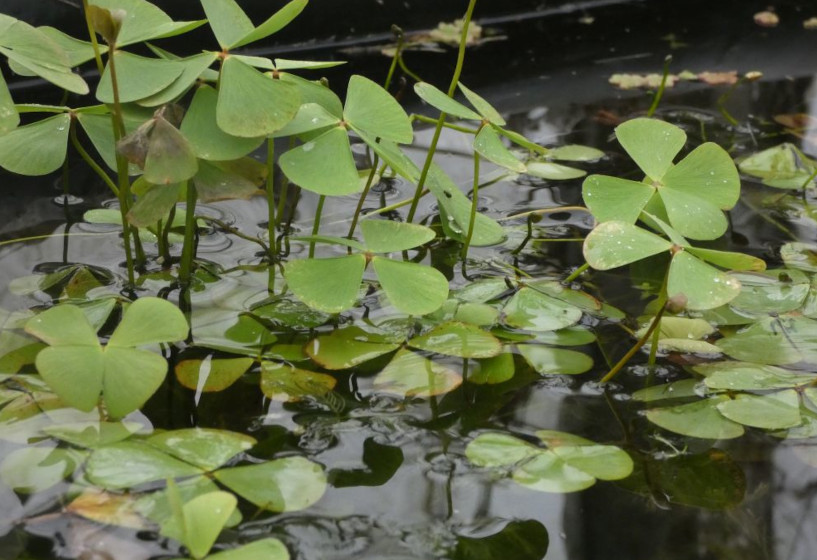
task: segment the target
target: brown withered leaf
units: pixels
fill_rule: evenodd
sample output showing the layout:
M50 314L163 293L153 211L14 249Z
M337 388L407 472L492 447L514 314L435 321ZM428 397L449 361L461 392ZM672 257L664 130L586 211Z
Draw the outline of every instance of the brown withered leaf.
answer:
M66 507L66 511L93 521L107 525L113 525L136 529L148 529L149 523L137 513L134 507L135 499L128 495L113 494L103 491L89 489L80 494Z
M737 71L714 72L707 72L709 71L702 72L697 75L699 81L703 82L710 85L731 85L737 83L738 79Z

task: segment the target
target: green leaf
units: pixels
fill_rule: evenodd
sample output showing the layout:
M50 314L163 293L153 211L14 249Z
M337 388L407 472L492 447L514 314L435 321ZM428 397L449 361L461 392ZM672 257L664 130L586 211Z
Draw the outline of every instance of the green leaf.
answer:
M14 103L5 80L0 71L0 136L16 128L20 121L19 116L15 108Z
M110 10L121 9L127 12L117 39L117 45L120 47L149 40L174 36L192 30L204 24L205 20L175 22L165 13L151 3L144 0L91 0L91 4Z
M477 360L477 369L468 373L467 381L476 384L495 384L502 383L514 377L515 369L513 355L507 351L492 358Z
M728 419L721 415L718 409L718 405L729 400L725 395L721 397L708 398L698 401L673 407L648 409L646 413L648 419L656 425L673 432L693 437L708 439L733 439L743 435L744 429L740 424Z
M265 396L276 401L289 402L296 402L306 397L323 397L334 389L337 380L330 375L296 368L284 363L262 361L261 390Z
M788 143L784 143L754 154L740 161L738 165L741 172L762 179L764 183L774 187L800 189L813 172L813 165L795 145Z
M343 120L343 104L339 97L325 84L321 82L307 80L293 74L285 73L280 73L278 77L279 80L293 85L300 93L302 103L306 104L311 103L318 104L339 120Z
M185 544L194 558L204 558L210 550L236 508L237 500L231 493L217 491L197 496L182 506L182 519L171 518L162 526L161 531L163 535L172 537Z
M93 45L89 42L79 40L55 28L46 26L36 28L42 33L59 46L62 51L68 58L68 66L73 68L82 64L95 58ZM101 54L107 53L108 48L104 45L97 45Z
M142 297L128 306L121 322L109 340L107 348L114 347L133 347L153 344L174 342L184 340L187 336L189 328L184 314L173 304L163 299L154 297Z
M96 333L92 328L81 309L75 305L63 304L51 308L30 319L25 326L25 331L54 347L62 346L69 347L79 346L81 347L100 348Z
M48 174L60 168L65 160L71 117L67 114L59 114L34 123L20 127L0 136L0 166L14 173L25 175L39 176Z
M323 69L332 68L337 66L346 64L346 61L323 61L297 60L283 59L277 58L274 60L275 68L280 71L308 69Z
M585 239L583 251L588 264L598 270L607 270L626 265L671 249L673 245L666 240L636 226L622 221L608 221L598 225Z
M666 189L682 191L691 196L704 200L723 210L730 210L737 202L740 195L740 181L737 169L731 157L723 148L712 142L708 142L699 146L677 164L669 169L664 175L662 182Z
M726 231L728 224L726 217L719 208L707 200L681 190L676 190L666 187L657 189L665 208L670 222L681 235L689 238L699 240L709 240L718 238Z
M441 220L448 220L447 225L454 233L463 238L469 226L472 203L438 165L432 164L428 176L426 186L436 198L441 208ZM471 242L471 246L485 246L497 244L505 239L505 234L503 229L496 221L481 213L477 213Z
M152 185L148 191L140 196L136 202L131 208L127 215L128 221L133 225L137 227L144 227L155 226L158 221L164 219L179 200L179 196L181 192L181 185L177 184L173 185Z
M234 0L201 0L208 22L222 49L227 49L254 31L255 27L248 17Z
M718 266L729 270L744 271L762 271L766 269L766 264L763 260L744 253L721 251L689 246L684 249L703 260Z
M817 359L817 322L803 317L789 317L783 318L771 317L752 324L744 329L717 341L717 345L728 355L739 360L764 364L774 364L779 365L795 363L804 360L811 361Z
M295 456L275 460L259 464L222 469L215 472L216 479L233 491L257 506L274 512L288 512L306 509L320 500L326 489L326 477L321 466L304 458Z
M797 426L801 424L799 396L795 390L786 390L760 396L739 394L734 399L721 402L717 407L721 414L730 420L749 426L766 429L782 429Z
M336 330L327 335L323 335L315 338L306 345L306 352L313 360L326 369L335 370L347 369L389 353L399 348L400 344L371 337L364 331L358 327L354 326Z
M192 390L204 392L216 392L224 390L237 381L254 363L253 358L220 358L208 358L203 360L195 359L176 362L175 371L176 377L181 385Z
M258 41L278 32L285 27L294 19L298 16L308 3L308 0L292 0L263 23L240 39L229 45L229 48L233 49Z
M526 165L525 173L532 176L544 179L557 181L574 179L584 177L587 173L583 170L550 162L536 161L528 161Z
M787 370L772 366L742 362L717 362L698 366L694 368L696 372L706 377L705 382L708 388L732 391L747 391L794 388L812 384L817 380L817 375L808 375Z
M309 141L286 152L279 159L280 168L292 182L306 189L322 195L339 196L361 191L360 178L353 159L346 130L338 126Z
M182 59L176 61L183 64L184 68L180 76L165 89L154 95L141 100L137 104L147 107L155 107L172 102L186 93L217 58L216 53L206 52L201 54ZM214 115L215 101L213 104L213 121Z
M331 113L321 105L316 103L303 103L299 109L293 120L273 135L275 137L297 136L302 134L340 125L342 120Z
M297 260L288 262L284 268L284 273L289 289L303 302L313 308L329 313L339 313L355 306L366 262L365 256L357 254L338 258Z
M380 158L386 164L399 175L416 184L419 180L421 172L417 166L399 147L396 143L382 139L376 142L375 138L358 129L355 131Z
M699 379L684 379L684 380L656 385L644 388L637 391L631 395L634 401L650 403L665 400L679 399L700 396L698 389Z
M144 443L131 441L117 443L97 449L91 455L86 465L86 475L93 484L108 489L122 489L131 488L151 482L174 478L200 475L203 471L196 467L178 460Z
M179 62L161 59L150 58L134 55L124 51L115 51L112 56L115 66L119 91L119 102L126 103L142 100L158 93L168 87L180 76L185 69L185 65ZM99 101L109 104L115 103L111 81L110 60L101 78L97 89L96 96Z
M476 136L473 145L476 152L488 160L502 167L509 169L518 173L522 173L526 172L526 166L513 155L503 143L498 133L490 126L483 126L480 131Z
M373 387L375 391L394 394L404 397L424 398L449 392L457 388L462 382L462 377L456 372L440 364L427 359L420 355L405 349L400 349L390 363L375 377Z
M680 251L673 256L670 266L667 287L668 297L673 297L683 294L686 298L686 308L692 310L700 310L713 309L731 301L740 293L740 282L732 276L726 274L699 260L685 251Z
M217 108L217 123L222 130L230 135L247 138L254 138L269 135L284 127L296 114L300 106L300 96L296 87L288 82L274 79L256 70L232 55L224 60L221 72Z
M434 231L427 227L415 224L384 220L370 219L361 221L360 226L366 249L375 253L387 253L404 251L424 244L434 239L435 235Z
M654 181L661 181L667 171L671 168L673 160L687 141L685 131L676 126L659 120L644 118L638 118L626 122L618 126L615 130L617 138L625 150L647 176Z
M541 454L543 450L525 441L503 433L487 432L479 435L466 446L465 454L469 461L476 466L492 468L512 466Z
M413 139L413 132L409 118L398 102L386 91L380 86L367 78L354 74L349 81L346 102L344 108L344 118L352 126L360 129L368 134L399 143L411 143Z
M236 199L248 199L258 192L259 187L266 177L267 169L265 165L249 157L225 161L211 162L199 160L199 169L193 180L199 200L206 202L212 201Z
M583 353L576 351L533 344L521 344L517 346L519 352L535 371L541 375L571 375L583 373L593 368L593 361L591 357Z
M147 443L176 458L208 471L214 470L224 465L237 455L251 448L256 444L256 440L250 436L239 433L223 430L199 428L190 428L157 433L145 439Z
M138 409L157 391L164 381L168 368L166 360L160 355L147 351L124 347L118 347L109 345L105 348L104 355L103 396L109 415L114 418L121 418Z
M787 267L813 273L817 271L817 245L809 243L797 242L790 242L784 244L780 249L780 256Z
M549 331L556 330L570 326L578 322L582 316L582 311L577 307L528 287L523 287L506 303L503 312L505 325L535 331Z
M420 82L414 85L414 92L422 99L438 110L452 116L462 119L479 121L483 120L481 116L453 99L445 93L429 83L424 82Z
M207 560L255 560L262 558L265 560L290 560L290 556L286 548L282 542L274 538L265 538L242 546L238 548L222 551L207 557Z
M405 313L413 315L424 315L438 309L448 297L448 281L443 274L434 268L416 263L399 261L381 257L373 257L371 261L379 282L389 301L395 308Z
M193 177L198 170L197 159L192 147L180 131L163 118L160 117L156 119L150 135L147 156L144 169L144 176L147 181L157 185L166 185L183 182Z
M607 222L615 220L634 224L649 201L656 189L647 184L605 175L590 175L582 185L582 198L590 211L599 222Z
M121 441L126 439L141 429L143 425L133 422L80 422L46 427L42 431L51 436L79 447L92 448L100 447Z
M560 161L591 162L605 157L605 152L589 146L579 145L564 145L549 150L548 154L548 158Z
M506 122L494 107L490 105L487 101L460 82L458 85L460 89L471 104L483 118L492 124L499 126L504 126Z
M778 269L757 273L741 273L732 275L741 283L741 293L729 304L739 312L751 314L760 314L769 313L779 314L799 309L804 303L809 294L811 284L808 277L803 273L797 270Z
M52 447L37 446L20 448L4 454L4 458L0 464L0 480L6 487L25 494L33 494L45 491L55 485L74 472L77 466L78 456L67 449L56 449Z
M498 532L486 536L474 537L458 536L456 549L451 557L454 560L492 560L503 557L512 558L516 560L540 560L546 556L549 544L547 529L539 522L535 520L511 520Z
M446 322L436 327L427 333L413 338L408 341L409 346L426 351L465 358L488 358L499 355L502 350L502 346L498 339L489 333L473 325L455 322Z

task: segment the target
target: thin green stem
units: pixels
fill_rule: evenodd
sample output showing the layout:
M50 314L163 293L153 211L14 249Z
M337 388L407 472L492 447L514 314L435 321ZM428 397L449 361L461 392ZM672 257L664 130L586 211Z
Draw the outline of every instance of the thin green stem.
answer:
M661 332L660 325L660 320L659 323L654 330L652 338L651 343L648 361L648 365L652 367L656 364L657 351Z
M267 138L267 160L266 162L267 168L266 192L268 212L268 224L267 228L270 241L268 249L268 255L271 260L275 257L276 248L274 241L276 228L276 212L274 192L274 167L275 151L273 138Z
M317 207L312 231L312 235L315 236L319 234L321 218L322 213L324 204L326 197L325 195L320 195ZM315 250L315 241L310 242L309 253L309 258L313 258Z
M263 241L257 238L243 233L238 229L218 219L207 216L196 216L196 221L201 220L216 226L229 234L233 235L240 238L258 245L263 249L265 253L269 253L269 249Z
M88 0L83 0L83 11L90 40L93 49L96 66L101 77L104 72L104 64L103 64L100 51L99 46L88 9Z
M176 209L175 203L171 208L165 225L161 233L162 243L166 252L162 254L164 260L165 266L169 267L171 262L169 235L175 221Z
M185 227L181 261L180 265L179 278L181 286L185 289L189 287L192 276L193 262L195 256L196 232L197 225L195 215L196 199L197 199L195 186L189 182L182 186L186 187Z
M84 148L78 140L75 127L74 128L72 120L72 125L69 132L70 141L83 160L103 181L110 188L114 195L118 197L119 193L119 189L104 170L97 164Z
M652 103L647 113L647 117L652 117L657 109L665 91L667 79L669 74L669 68L673 57L669 55L665 57L662 79L658 89L655 95Z
M404 41L404 35L402 30L396 26L392 26L392 30L397 36L397 43L394 56L393 56L391 64L384 83L384 89L388 91L400 58L401 58Z
M580 276L586 271L590 268L589 263L585 263L579 267L564 280L562 284L569 284L576 280Z
M463 265L465 262L473 235L477 212L479 193L480 155L475 150L473 160L473 189L471 194L472 200L471 209L466 237L462 249L462 253Z
M402 53L400 53L397 58L399 66L403 72L417 82L421 82L424 80L420 76L409 69L405 62L403 58Z
M629 361L646 343L660 324L663 315L667 307L662 306L645 333L638 341L625 355L600 381L602 385L612 380Z
M374 179L377 174L377 167L379 163L379 157L375 155L369 175L366 184L357 204L350 226L347 236L347 238L352 239L364 204L373 183Z
M438 118L434 134L417 186L407 218L407 222L412 222L434 157L444 123L447 117L446 113L442 112ZM468 8L463 19L463 28L460 40L456 65L448 91L448 96L453 98L455 92L463 69L467 42L468 32L477 0L469 0Z
M478 133L478 129L456 125L452 123L444 122L443 126L450 129L457 131L474 135ZM418 114L413 114L409 116L412 121L416 120L422 122L432 124L436 124L437 120L427 116Z

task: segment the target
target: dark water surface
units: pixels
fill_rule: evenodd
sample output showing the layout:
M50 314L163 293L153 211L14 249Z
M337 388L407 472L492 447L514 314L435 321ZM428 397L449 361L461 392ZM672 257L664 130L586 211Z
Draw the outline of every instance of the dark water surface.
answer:
M608 369L607 357L620 355L633 342L614 321L584 318L601 342L583 348L596 362L591 372L577 376L539 376L517 358L515 378L497 386L465 383L451 393L427 399L404 399L378 393L372 388L373 365L340 373L333 396L283 404L263 397L253 370L226 391L199 395L180 386L172 377L135 419L156 429L208 427L247 433L260 442L248 454L254 461L297 453L325 466L331 483L321 501L304 511L274 515L242 502L243 524L224 532L217 547L272 536L281 538L297 560L385 559L714 560L810 560L817 557L817 457L811 440L784 440L750 429L742 438L720 442L682 437L650 425L630 395L647 382L643 354L606 390L597 383ZM598 147L609 154L603 161L581 165L590 172L636 176L636 169L611 137L616 123L644 112L652 99L642 91L619 92L606 82L614 72L659 72L666 53L674 55L673 71L763 71L764 79L737 87L724 106L740 124L730 126L717 105L727 86L681 84L666 92L657 115L686 129L692 145L714 139L736 157L788 140L817 157L817 146L785 134L771 119L779 113L817 113L817 31L802 30L801 21L817 14L817 8L801 2L780 6L782 24L774 30L755 27L750 15L766 5L735 2L681 18L681 8L639 2L625 10L605 7L519 22L498 22L495 28L509 39L486 44L470 52L464 80L503 111L510 127L547 146L575 143ZM58 178L31 180L0 174L10 194L0 208L0 309L20 310L51 302L54 295L33 289L31 277L77 262L111 272L119 281L99 291L119 291L123 273L118 228L82 223L83 211L101 206L115 207L78 161L69 176L76 203L64 208L53 202L62 188ZM0 559L142 560L177 556L179 546L153 532L111 528L63 512L73 485L66 481L36 495L17 494L0 482ZM525 219L509 217L538 208L581 205L581 179L554 183L525 176L501 180L480 191L480 209L512 228L504 245L472 250L467 272L475 277L500 275L516 267L535 277L559 278L582 263L581 241L593 222L579 210L553 214L536 224L535 238L519 256L511 253L525 235ZM560 430L625 448L636 463L635 474L621 482L600 482L584 492L562 495L532 491L467 462L464 446L483 430L503 431L530 440L541 429ZM769 202L780 193L747 179L728 235L712 247L750 252L777 265L785 227L799 240L811 241L817 232L814 221L790 206ZM267 272L253 267L261 262L257 245L211 230L200 237L198 257L225 271L192 299L195 306L241 309L267 297ZM637 317L647 301L624 269L590 276L583 289ZM221 219L251 236L265 236L266 200L259 198L203 205L200 213ZM471 188L470 138L446 132L437 160L465 191ZM344 236L357 199L353 196L328 201L320 233ZM465 285L456 246L438 242L424 258L450 276L453 288ZM397 180L377 187L365 205L370 210L411 197L413 186ZM422 75L443 85L451 54L407 55ZM317 197L304 193L292 223L296 232L309 232ZM669 355L649 374L661 382L683 378L682 360ZM387 61L360 52L350 57L352 70L380 69ZM419 128L410 155L420 163L433 131ZM431 225L437 209L428 196L420 207L421 222ZM20 447L21 442L5 441L0 427L0 457ZM369 297L368 317L374 321L388 315ZM483 165L484 181L500 175L490 164ZM145 282L144 295L156 290L159 280ZM668 33L688 46L671 49ZM452 357L445 363L455 369L469 366ZM405 94L409 109L420 110L417 99ZM302 255L307 248L293 242L292 255ZM704 4L688 3L687 11L704 10ZM361 320L360 308L344 320ZM321 257L338 249L320 248Z

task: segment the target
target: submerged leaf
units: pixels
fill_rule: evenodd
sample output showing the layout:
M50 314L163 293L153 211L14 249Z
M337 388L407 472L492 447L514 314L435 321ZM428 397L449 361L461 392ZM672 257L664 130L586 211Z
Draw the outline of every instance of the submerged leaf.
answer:
M406 349L400 349L392 360L374 379L374 387L376 391L394 394L404 397L413 397L424 398L449 392L457 388L462 382L462 377L454 371L440 364L434 362Z

